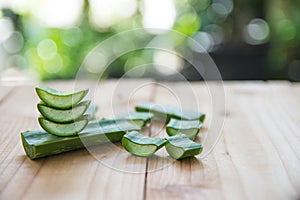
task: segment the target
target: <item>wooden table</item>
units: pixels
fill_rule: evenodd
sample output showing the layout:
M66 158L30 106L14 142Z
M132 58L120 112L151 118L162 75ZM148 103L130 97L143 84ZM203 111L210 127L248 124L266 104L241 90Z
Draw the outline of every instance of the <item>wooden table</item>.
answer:
M34 84L29 85L17 86L2 83L0 87L0 179L0 199L131 199L229 199L300 199L300 84L285 82L225 82L226 104L226 113L218 113L226 117L220 140L211 153L203 159L199 157L176 161L167 156L164 149L158 151L156 156L145 158L136 157L129 154L117 144L117 150L113 153L102 146L104 158L111 162L107 165L97 159L84 149L33 161L25 156L20 139L20 131L39 129L37 121L38 113L36 107L38 100L34 90ZM143 101L151 101L174 104L173 99L168 97L167 93L159 83L147 85L145 89L137 91L130 100L126 99L129 91L150 80L129 80L124 84L118 86L124 89L114 91L113 88L118 85L116 80L109 80L101 83L101 90L91 96L99 106L97 117L111 117L115 111L110 101L113 97L116 106L127 106L122 109L133 109L135 103ZM196 92L200 106L207 115L205 126L199 135L199 141L209 129L210 113L210 98L205 91L205 84L201 82L195 82L190 85ZM46 84L59 89L66 90L75 88L73 82L51 82ZM162 83L175 91L184 94L188 90L183 84L179 83ZM183 105L189 105L189 99L184 98ZM82 84L91 85L96 83L86 82ZM128 166L129 172L121 171ZM137 170L138 173L132 173L131 169Z

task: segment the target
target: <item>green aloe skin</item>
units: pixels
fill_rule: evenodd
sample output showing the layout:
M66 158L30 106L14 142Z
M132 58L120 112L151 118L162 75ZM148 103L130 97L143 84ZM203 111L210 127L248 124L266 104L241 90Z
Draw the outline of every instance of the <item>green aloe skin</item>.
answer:
M138 156L145 157L152 155L159 149L165 145L166 141L166 139L160 138L154 138L146 136L145 136L139 132L135 131L132 131L125 134L122 139L122 144L123 146L126 150L134 155Z
M59 123L53 122L43 117L39 117L38 120L41 127L46 131L51 134L58 136L64 136L64 137L68 136L72 136L76 135L85 128L88 122L89 115L84 115L79 119L73 122L67 123Z
M36 90L37 94L42 101L49 106L53 108L62 109L69 109L80 102L86 95L88 92L88 90L83 90L70 93L71 92L63 92L59 91L43 86L38 86L40 87L36 87Z
M151 102L144 102L146 103L141 103L135 106L136 111L141 112L150 112L154 114L156 118L160 119L165 120L165 123L168 123L171 118L186 120L200 120L202 123L205 119L205 114L187 110L182 110L176 107L171 106L167 105L163 105Z
M128 119L130 119L135 123L140 126L144 126L149 123L150 123L150 122L154 115L152 113L148 112L131 112L127 113L127 114L123 116L123 118Z
M201 153L203 149L202 145L199 144L189 139L186 135L182 134L177 134L177 135L170 137L166 138L167 140L165 147L167 151L171 157L178 160L181 159L189 157L192 157Z
M21 132L21 138L24 149L28 157L32 159L35 159L53 155L73 150L84 148L90 146L99 145L104 144L110 142L119 142L122 138L125 133L129 131L139 130L142 128L134 124L129 121L131 120L114 120L112 119L108 120L98 120L90 121L88 124L78 135L66 137L62 137L50 134L43 130Z
M194 140L198 133L202 125L202 123L198 120L180 120L172 118L169 122L166 127L166 131L170 137L181 133L186 135L189 139Z
M50 107L43 102L39 103L37 106L38 109L41 114L47 119L53 122L61 123L65 123L72 122L80 118L85 113L89 106L91 102L90 100L86 100L88 101L83 101L76 105L70 109L63 110Z

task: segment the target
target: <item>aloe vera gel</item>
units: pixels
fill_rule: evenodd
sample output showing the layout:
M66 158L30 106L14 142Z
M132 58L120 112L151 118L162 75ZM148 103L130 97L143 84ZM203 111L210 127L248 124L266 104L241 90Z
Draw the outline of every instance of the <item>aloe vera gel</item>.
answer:
M189 139L186 135L182 134L177 134L177 135L167 138L167 142L165 147L170 156L175 159L181 159L194 156L199 154L201 153L203 148L201 144L199 144Z
M37 105L37 107L42 116L38 120L41 127L47 132L54 135L59 136L72 136L76 135L85 128L88 123L89 117L88 115L84 115L88 108L90 104L90 100L80 102L87 94L88 90L84 90L73 92L65 92L59 91L46 87L37 87L36 90L37 94L42 101L42 102Z
M180 134L185 134L189 139L194 140L198 133L202 125L203 124L199 121L201 120L182 120L174 119L172 118L166 127L166 132L167 132L169 136L173 136L182 133Z
M132 131L125 134L122 139L122 144L125 149L129 152L133 154L138 156L145 157L149 156L153 154L159 149L165 145L166 141L166 140L162 138L154 138L142 135L142 134L136 131Z

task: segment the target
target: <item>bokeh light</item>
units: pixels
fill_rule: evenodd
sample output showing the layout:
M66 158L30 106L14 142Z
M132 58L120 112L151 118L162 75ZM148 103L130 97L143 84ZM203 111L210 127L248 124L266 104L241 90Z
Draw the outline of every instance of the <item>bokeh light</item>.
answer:
M247 26L245 32L245 39L247 43L255 45L257 44L261 44L266 42L269 36L269 32L270 32L268 23L265 20L257 18L252 20L251 20L249 24Z
M10 36L4 41L3 45L5 49L8 53L16 53L20 51L23 47L24 43L24 40L22 34L19 32L16 31L12 32Z
M108 28L116 23L120 20L124 18L128 18L130 17L136 12L137 8L137 1L135 0L109 0L111 1L103 0L89 0L89 2L91 6L89 12L90 23L91 23L94 28L100 31L102 31Z
M173 0L166 0L162 1L158 0L144 0L141 7L141 11L143 16L143 27L148 28L149 28L149 32L154 33L163 33L172 28L173 25L176 17L176 11L175 6Z
M0 42L4 41L8 38L9 38L11 34L12 34L14 29L12 21L10 19L6 17L0 17Z
M43 63L43 67L45 70L47 72L52 74L53 73L58 73L61 69L63 66L63 60L61 56L57 54L55 56L48 60Z
M106 66L107 62L107 56L105 54L98 52L93 52L89 54L87 60L85 64L85 66L88 72L97 74L103 72Z
M30 2L30 9L31 15L33 15L43 26L60 28L64 28L71 27L75 25L79 22L82 12L84 4L84 0L45 0L41 1L37 0L34 0Z
M158 50L160 51L155 51L154 56L154 65L156 70L160 73L164 75L169 75L178 73L183 67L183 59L177 55L176 54L165 51L162 51Z
M214 45L214 41L212 37L209 33L205 32L198 32L193 35L192 34L192 38L196 41L196 43L192 42L189 43L190 48L194 51L197 52L204 52L211 51Z
M39 57L44 60L49 60L55 57L57 53L57 46L55 42L53 40L49 39L45 39L41 41L40 41L38 45L37 50Z

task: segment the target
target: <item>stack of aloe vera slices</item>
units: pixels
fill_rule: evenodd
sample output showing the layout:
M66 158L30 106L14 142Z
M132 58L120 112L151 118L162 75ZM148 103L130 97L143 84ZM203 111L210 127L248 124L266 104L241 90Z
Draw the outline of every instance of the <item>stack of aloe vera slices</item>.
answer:
M59 91L46 87L40 87L35 88L37 93L42 102L37 105L38 109L42 116L38 118L39 123L44 130L51 134L58 136L72 136L76 135L85 128L88 123L89 116L84 114L88 108L91 102L90 100L80 101L85 97L89 90L83 90L71 93L63 92Z
M24 149L27 155L31 159L35 159L57 154L86 147L91 146L98 145L110 142L119 142L127 131L139 131L144 126L151 121L153 113L131 112L120 118L112 119L88 120L93 118L98 106L90 106L90 101L81 101L89 90L84 90L71 93L60 92L46 87L37 87L36 91L42 102L37 105L38 109L42 115L39 119L39 123L44 130L25 131L21 133L21 138Z

